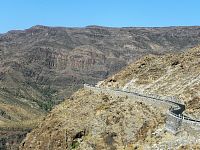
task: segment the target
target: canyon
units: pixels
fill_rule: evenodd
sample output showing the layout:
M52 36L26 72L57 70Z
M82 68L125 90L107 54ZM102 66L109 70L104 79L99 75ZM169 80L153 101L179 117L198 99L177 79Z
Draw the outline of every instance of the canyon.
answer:
M21 135L23 136L32 129L36 127L38 124L49 111L64 100L69 98L73 93L83 87L83 83L94 84L113 75L133 62L137 62L138 59L149 54L153 57L159 56L161 59L164 54L168 54L169 59L175 53L183 52L190 48L195 46L200 43L200 27L196 26L192 27L174 27L152 28L115 28L96 26L89 26L81 28L50 27L38 25L25 30L14 30L0 35L0 86L0 118L1 140L4 147L12 145L11 143L19 143L20 141L16 140L12 141L12 136L19 135L22 141ZM190 98L190 94L196 91L191 91L186 95L188 110L185 111L191 116L198 118L198 109L195 105L198 100L198 94L195 98ZM195 73L193 82L197 81L199 76ZM180 66L178 62L174 61L174 66ZM140 64L144 70L146 64ZM160 91L153 88L155 92L162 91L160 86ZM141 78L141 82L149 82ZM157 78L157 74L151 79ZM165 69L161 71L165 74ZM182 66L187 67L186 63ZM126 79L124 77L120 82ZM194 88L198 88L196 84ZM168 92L169 95L173 93Z

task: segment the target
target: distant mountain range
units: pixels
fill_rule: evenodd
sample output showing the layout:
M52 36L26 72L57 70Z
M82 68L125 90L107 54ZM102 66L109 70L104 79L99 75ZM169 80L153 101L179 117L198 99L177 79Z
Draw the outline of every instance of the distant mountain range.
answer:
M88 83L92 84L104 79L112 75L127 65L133 62L139 58L147 54L162 55L166 53L175 53L183 51L200 43L200 27L196 26L192 27L174 27L152 28L111 28L96 26L90 26L83 28L50 27L42 26L35 26L26 30L14 30L0 35L0 111L0 125L4 130L7 126L9 131L15 128L26 128L28 131L38 119L38 117L44 115L56 104L61 102L75 91L82 87L83 83Z

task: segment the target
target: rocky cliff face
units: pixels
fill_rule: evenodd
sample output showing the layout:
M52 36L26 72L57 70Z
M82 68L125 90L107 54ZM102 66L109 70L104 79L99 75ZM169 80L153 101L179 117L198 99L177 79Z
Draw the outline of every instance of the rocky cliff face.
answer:
M0 96L0 126L7 127L17 123L17 128L30 125L37 120L38 116L43 116L56 104L60 103L64 98L80 88L83 83L94 83L111 75L125 66L143 55L150 54L161 55L165 53L183 51L189 47L192 47L200 42L200 27L180 27L158 28L111 28L91 26L83 28L66 28L58 27L54 28L42 26L35 26L31 28L23 31L12 31L0 35ZM24 120L32 120L28 123Z

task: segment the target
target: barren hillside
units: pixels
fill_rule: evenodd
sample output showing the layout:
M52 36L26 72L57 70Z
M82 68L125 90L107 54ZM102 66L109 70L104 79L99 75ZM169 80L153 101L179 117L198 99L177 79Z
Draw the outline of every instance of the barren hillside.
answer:
M200 97L199 93L200 83L200 46L197 46L183 53L173 54L169 54L162 56L149 55L140 59L136 62L130 65L120 72L102 82L100 86L117 87L122 89L126 89L131 91L136 89L144 92L170 96L174 96L181 99L186 105L186 112L193 117L200 118L200 110L199 103Z
M186 130L182 130L176 134L173 134L165 129L167 106L161 105L159 106L149 105L144 102L139 102L138 99L131 99L123 95L119 97L112 94L96 93L90 90L82 89L75 93L71 98L66 100L51 111L49 115L41 121L38 127L31 132L21 144L20 149L76 149L83 150L120 149L128 149L126 150L138 149L199 149L199 132L194 132ZM158 56L150 55L142 58L111 77L99 83L99 87L113 87L133 91L137 90L156 94L181 97L186 105L187 113L193 117L199 118L198 99L198 88L199 57L200 47L196 47L183 53L175 54L168 54L164 56Z
M200 43L200 27L177 27L155 28L112 28L96 26L90 26L83 28L45 27L47 26L35 26L26 30L20 30L10 31L4 34L0 34L0 122L0 127L4 130L8 131L9 137L12 132L13 128L17 130L31 129L36 124L38 117L46 114L54 105L59 103L76 91L85 83L95 83L106 78L137 59L142 56L148 54L161 55L165 53L185 51L187 48L192 47ZM3 144L6 145L5 133L2 137ZM10 141L12 143L17 141Z

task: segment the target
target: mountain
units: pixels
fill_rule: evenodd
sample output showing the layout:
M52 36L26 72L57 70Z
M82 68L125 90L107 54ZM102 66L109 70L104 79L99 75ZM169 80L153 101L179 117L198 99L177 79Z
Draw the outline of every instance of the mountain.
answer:
M199 89L200 51L200 45L183 53L169 54L162 56L149 55L142 58L131 64L118 73L105 80L98 83L96 88L85 88L74 93L71 97L55 107L40 123L37 128L27 135L26 139L21 144L20 149L67 149L89 150L98 149L131 149L196 149L200 148L199 141L200 130L193 132L193 128L189 127L185 127L175 134L172 133L165 129L166 116L169 106L165 103L161 105L156 100L149 104L143 99L140 100L139 96L132 98L126 95L120 94L118 90L123 90L131 92L139 91L139 93L148 93L163 96L175 96L181 103L186 105L186 114L196 118L200 120L199 97ZM101 90L101 88L107 90ZM119 89L114 91L113 89Z
M59 103L83 86L83 83L93 84L106 78L112 75L127 65L135 61L139 58L147 54L160 55L167 53L178 52L183 51L200 43L200 27L196 26L192 27L176 27L154 28L112 28L96 26L90 26L82 28L48 27L39 25L25 30L14 30L0 35L0 106L0 127L4 132L7 131L9 136L24 130L28 131L36 125L39 120L51 110L53 106ZM2 135L1 141L7 141ZM2 143L6 146L6 142Z

